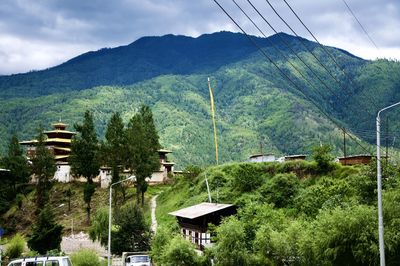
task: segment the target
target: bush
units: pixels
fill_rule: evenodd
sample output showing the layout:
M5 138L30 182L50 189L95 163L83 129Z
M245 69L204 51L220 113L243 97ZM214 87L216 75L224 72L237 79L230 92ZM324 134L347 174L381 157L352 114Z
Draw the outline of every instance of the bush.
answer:
M24 198L24 195L22 194L17 194L16 197L16 202L19 210L21 210Z
M25 241L22 235L21 235L17 233L11 240L8 244L6 248L5 255L9 257L11 259L20 257L21 255L24 250L26 242Z
M267 201L274 203L277 208L285 207L291 204L298 191L300 187L300 183L298 178L293 174L277 174L264 185L261 189L262 195L266 197Z
M313 159L316 161L317 165L317 171L322 174L327 173L330 171L334 169L333 157L331 153L330 152L332 151L332 147L328 145L324 145L320 146L317 146L313 147L312 154Z
M70 257L73 265L76 266L100 266L100 263L98 255L92 250L84 249L72 254Z
M161 265L179 266L180 265L190 265L192 266L199 265L199 259L194 249L194 245L189 242L179 235L177 235L172 239L170 243L167 247L163 256Z
M233 177L233 188L234 190L238 190L240 192L249 192L255 189L259 186L261 185L263 178L260 170L252 164L248 163L244 164L236 165L232 167L233 169L232 173Z

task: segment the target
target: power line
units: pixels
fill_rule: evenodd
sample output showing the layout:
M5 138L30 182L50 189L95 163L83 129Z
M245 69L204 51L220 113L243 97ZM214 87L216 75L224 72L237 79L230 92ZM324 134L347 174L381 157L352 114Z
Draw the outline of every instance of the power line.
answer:
M348 4L345 0L342 0L343 2L346 6L348 10L357 22L363 31L370 41L375 47L378 51L379 50L378 46L376 44L373 40L369 33L367 32L365 28L361 23L352 10Z
M253 40L250 36L232 17L220 4L217 0L213 0L219 7L229 18L242 32L249 40L253 45L257 47L264 56L274 65L284 78L288 80L300 93L314 105L319 109L319 111L327 117L332 123L336 125L339 129L344 130L339 124L324 111L310 98L305 94L301 91L300 87L273 61L271 57L267 55L263 49L258 45L258 43ZM370 153L372 153L365 148L365 147L350 135L348 136L353 139L362 149Z
M285 21L271 4L268 0L265 1L270 5L270 6L275 13L300 40L300 42L317 61L326 71L331 77L333 77L336 82L341 87L342 87L341 83L337 80L329 70L303 42L302 38L295 32L289 24ZM276 34L277 32L273 26L269 22L260 12L254 5L250 0L246 0L251 6L267 24ZM302 62L304 64L315 74L305 62L298 56L297 55L286 41L279 35L278 35L280 38L286 45ZM335 95L339 101L339 97L333 92L328 87L324 82L319 79L325 86L327 88ZM346 90L343 89L342 91L347 94L348 97L351 97ZM370 114L371 116L375 116L367 109L366 108L366 112Z
M234 3L240 10L251 22L254 26L266 39L275 50L285 58L290 65L297 71L306 82L318 92L323 99L325 97L320 93L316 86L307 79L303 74L287 57L281 50L276 47L276 46L266 35L250 17L243 9L235 0L232 0ZM278 35L287 48L290 49L293 54L300 60L327 89L335 96L338 101L340 100L338 96L335 93L314 71L302 58L298 56L298 55L285 40L279 35ZM267 21L266 21L272 30L277 34L279 34L278 33L272 25ZM259 15L262 17L261 13Z
M295 16L303 26L309 33L313 38L319 45L323 50L331 59L335 64L341 71L343 74L352 85L355 86L355 85L352 79L344 70L339 64L333 55L325 46L321 44L314 34L312 32L305 24L303 21L286 0L283 0L288 7ZM379 109L377 105L374 100L372 100L369 96L364 94L370 103L372 103L376 109Z

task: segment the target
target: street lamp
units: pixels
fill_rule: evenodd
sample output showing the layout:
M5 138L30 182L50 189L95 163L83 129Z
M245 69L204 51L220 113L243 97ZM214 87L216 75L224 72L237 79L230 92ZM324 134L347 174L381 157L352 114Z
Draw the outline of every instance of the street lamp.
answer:
M380 265L383 266L385 265L384 238L384 229L383 225L382 206L382 195L381 172L381 167L380 144L380 114L381 112L396 106L400 104L400 102L396 102L398 103L393 104L382 109L377 113L376 121L377 141L377 179L378 201L378 223L379 239L380 261Z
M123 180L121 180L111 184L110 186L109 199L109 218L108 237L108 266L111 266L111 233L112 215L112 207L111 209L112 203L112 188L113 186L118 184L129 180L133 180L135 177L136 176L131 176Z

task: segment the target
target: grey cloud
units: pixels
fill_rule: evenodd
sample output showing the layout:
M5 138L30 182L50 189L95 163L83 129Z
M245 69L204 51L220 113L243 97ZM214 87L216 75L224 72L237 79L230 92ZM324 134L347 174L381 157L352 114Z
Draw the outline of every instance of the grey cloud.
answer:
M92 0L88 1L76 0L61 1L47 0L2 0L0 4L0 38L12 37L26 43L26 49L34 49L28 43L37 42L50 46L81 47L88 47L96 49L127 44L143 36L171 34L197 35L220 30L232 30L239 31L211 0ZM338 40L333 44L342 45L345 50L347 42L354 42L352 46L359 45L369 49L372 48L356 22L347 11L345 6L341 0L325 0L321 1L299 0L287 0L321 41L330 40ZM388 47L399 50L400 36L400 1L394 0L347 0L355 13L378 45L383 48ZM287 8L282 0L270 0L280 13L293 27L299 34L307 38L311 38L306 32ZM231 0L218 0L250 33L260 35L234 5ZM290 32L275 15L264 0L253 0L254 3L279 31ZM246 0L235 0L248 11L263 28L268 35L273 33L255 14L249 6ZM0 45L2 57L8 54L7 47ZM84 51L77 50L65 54L77 54ZM21 71L28 71L21 61ZM19 67L13 66L9 71L13 71ZM3 68L0 71L4 73L10 73Z

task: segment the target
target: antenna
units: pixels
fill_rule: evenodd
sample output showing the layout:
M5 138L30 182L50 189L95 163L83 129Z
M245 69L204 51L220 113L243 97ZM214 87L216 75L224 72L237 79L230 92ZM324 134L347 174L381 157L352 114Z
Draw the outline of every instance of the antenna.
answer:
M207 175L205 175L205 179L208 193L209 202L212 203L210 190L207 178Z

